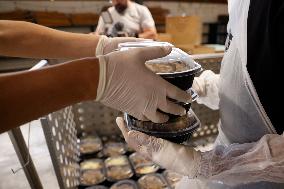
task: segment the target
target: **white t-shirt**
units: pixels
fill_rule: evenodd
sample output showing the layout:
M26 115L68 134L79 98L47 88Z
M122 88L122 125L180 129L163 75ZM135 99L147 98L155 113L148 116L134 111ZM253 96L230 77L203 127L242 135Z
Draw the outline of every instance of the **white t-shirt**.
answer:
M129 2L128 7L122 15L117 12L114 7L110 7L108 10L109 13L112 18L113 22L109 24L108 23L104 23L102 16L100 16L98 24L96 30L99 34L110 34L113 30L114 25L119 22L124 24L123 25L123 31L129 33L127 34L136 33L141 33L145 29L151 28L155 28L155 24L152 16L149 10L146 6L141 5L134 2ZM104 32L107 31L107 33Z

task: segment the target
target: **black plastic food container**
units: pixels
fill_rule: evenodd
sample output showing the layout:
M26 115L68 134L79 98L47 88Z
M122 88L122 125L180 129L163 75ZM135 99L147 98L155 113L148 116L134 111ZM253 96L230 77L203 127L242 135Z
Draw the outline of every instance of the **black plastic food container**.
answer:
M189 56L191 55L189 55L183 51L177 48L173 48L171 53L168 56L161 58L153 60L147 61L146 64L149 64L154 65L176 63L177 66L180 62L180 64L184 64L187 68L183 71L166 72L161 71L161 73L156 71L156 74L160 76L164 79L170 83L183 90L189 92L193 95L191 89L195 75L200 72L202 71L202 67ZM191 107L191 103L187 103L177 102L176 103L182 106L188 111ZM170 119L176 118L179 116L168 114L166 114L170 116Z
M193 82L195 75L201 71L203 69L199 66L197 65L200 65L196 63L195 67L189 70L184 72L168 74L164 74L158 73L162 78L166 80L170 83L185 91L192 87Z
M175 103L181 105L184 109L185 107L186 112L188 112L189 111L191 107L191 103L185 103L174 101ZM192 97L192 102L196 101L196 100L198 97L197 93L192 89L190 89L186 91L188 92L186 93L190 93ZM169 116L169 120L171 120L175 119L179 117L178 115L175 115L167 113L160 111L161 112Z
M183 90L191 93L193 98L194 93L191 89L195 75L203 70L202 69L201 66L191 58L188 54L181 50L177 48L173 48L170 54L164 57L152 60L146 62L147 67L153 71L164 79L170 83ZM185 103L174 101L173 99L169 99L184 107L187 112L187 116L191 116L191 119L194 118L195 122L188 123L185 120L184 129L177 130L173 131L158 131L154 129L144 129L140 127L142 122L131 116L125 114L125 119L127 123L128 128L140 131L144 133L171 141L177 143L182 143L190 137L192 132L200 126L200 122L193 112L191 110L191 103ZM156 42L151 42L139 42L120 44L119 46L121 51L128 50L132 48L146 47L153 46L170 46L167 44ZM157 110L169 116L169 121L166 123L158 124L150 122L143 122L151 127L151 123L154 128L166 128L170 125L175 127L176 123L175 120L179 123L180 116L170 114ZM173 69L166 69L162 70L161 67L164 65L168 66L172 65L177 66ZM177 67L185 68L183 69L177 69ZM154 70L150 68L159 68Z
M184 71L175 72L171 73L156 73L159 75L170 83L185 91L186 91L192 87L193 81L196 74L202 71L202 69L201 65L194 61L188 54L181 50L177 48L173 48L171 53L168 56L161 58L153 60L147 61L146 64L154 64L165 63L180 62L185 63L188 67L188 69Z
M149 121L141 121L125 113L124 118L126 122L127 126L129 130L136 130L145 133L145 134L168 140L175 143L182 143L189 139L192 133L200 126L200 122L199 120L192 110L190 109L187 113L187 115L190 121L189 121L187 125L181 129L176 129L170 125L172 122L172 125L176 125L175 119L165 123L153 123ZM137 124L149 124L152 126L142 127L141 127Z

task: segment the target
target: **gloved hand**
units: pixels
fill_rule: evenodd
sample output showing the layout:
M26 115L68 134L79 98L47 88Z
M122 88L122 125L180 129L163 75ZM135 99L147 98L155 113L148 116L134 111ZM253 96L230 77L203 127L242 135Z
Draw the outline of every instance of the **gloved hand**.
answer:
M110 38L106 36L102 35L101 35L98 42L96 49L96 56L104 55L109 53L113 51L118 48L118 44L120 43L129 42L143 41L147 39L139 39L132 37L120 37Z
M110 53L99 57L100 67L100 75L96 100L99 101L105 105L127 113L141 120L150 120L157 123L168 121L168 116L157 111L158 109L164 112L176 115L184 115L186 112L184 108L170 101L167 97L182 102L191 102L191 96L185 92L166 81L145 67L145 61L158 58L168 55L171 51L171 47L146 47L144 48L138 48L125 51L119 51Z
M198 100L197 98L197 103L206 105L208 107L214 110L220 109L219 108L219 100L220 102L219 93L219 85L220 75L218 74L216 74L210 70L205 70L199 77L195 77L193 83L192 88L196 91L199 96Z
M129 146L137 151L141 154L159 164L163 167L192 178L197 178L203 180L212 180L232 186L236 185L262 181L280 183L284 183L284 151L283 147L284 143L284 135L270 134L264 135L258 142L239 144L232 144L226 147L224 146L215 146L215 148L209 151L203 152L196 151L192 148L172 143L162 139L153 137L137 131L129 131L122 118L117 118L116 121L125 139Z
M116 119L117 124L122 132L123 136L130 147L134 149L142 155L160 165L165 168L187 176L194 178L197 176L200 163L201 159L201 155L199 151L195 151L193 148L169 142L160 138L156 138L134 130L129 131L124 122L123 118L120 117Z

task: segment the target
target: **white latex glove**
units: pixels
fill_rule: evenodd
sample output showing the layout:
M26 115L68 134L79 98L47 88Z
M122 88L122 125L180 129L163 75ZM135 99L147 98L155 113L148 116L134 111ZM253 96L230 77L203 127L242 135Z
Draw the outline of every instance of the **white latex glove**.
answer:
M100 68L100 75L96 100L110 107L127 113L141 120L150 120L157 123L168 121L168 116L157 111L158 109L164 112L176 115L184 115L186 112L184 108L168 100L168 98L174 99L180 102L191 102L191 95L169 83L145 67L145 61L158 58L168 55L171 51L171 47L146 47L144 48L138 48L125 51L118 51L107 54L108 55L99 56Z
M123 118L117 118L116 121L126 141L130 147L134 149L142 155L160 165L165 168L181 174L189 176L191 178L195 178L197 175L199 169L201 158L200 152L193 149L193 148L182 145L176 144L162 139L147 135L143 133L133 130L129 131L124 122Z
M233 186L236 185L262 181L284 183L284 135L270 134L263 136L258 142L241 144L232 144L227 147L221 146L217 146L211 151L201 153L190 147L185 146L172 143L162 139L147 135L137 131L129 131L126 126L124 120L118 117L116 121L128 145L146 157L151 159L165 168L175 171L191 178L195 177L202 180L212 180Z
M219 95L219 83L220 75L218 74L216 74L210 70L205 70L199 77L195 77L193 83L192 88L196 91L199 96L198 100L197 98L197 103L206 105L208 107L214 110L220 109L219 108L219 100L220 102Z
M142 39L130 37L120 37L110 38L106 36L102 35L99 38L99 40L96 49L96 57L98 56L107 54L114 51L114 50L118 48L118 44L126 42L133 42L140 41L144 41L147 39Z

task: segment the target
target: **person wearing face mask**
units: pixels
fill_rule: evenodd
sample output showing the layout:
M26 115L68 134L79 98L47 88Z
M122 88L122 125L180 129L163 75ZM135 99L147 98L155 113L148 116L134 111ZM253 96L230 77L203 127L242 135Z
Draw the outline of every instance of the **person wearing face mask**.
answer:
M143 38L150 39L156 39L157 34L154 21L152 16L148 8L142 5L136 3L129 0L112 0L112 6L106 11L101 14L96 30L95 34L101 34L113 37L126 36Z

